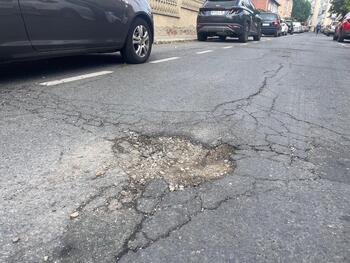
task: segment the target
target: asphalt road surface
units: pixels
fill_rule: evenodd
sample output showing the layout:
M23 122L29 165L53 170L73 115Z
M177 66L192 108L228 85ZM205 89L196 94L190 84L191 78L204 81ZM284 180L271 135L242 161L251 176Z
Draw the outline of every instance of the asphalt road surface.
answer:
M103 54L82 56L0 66L0 182L1 186L0 235L0 262L258 262L350 262L350 42L339 44L326 37L307 33L298 35L276 38L263 37L261 42L250 41L246 44L230 41L193 42L155 46L149 63L141 65L125 65L117 54ZM198 157L203 158L201 163L194 161L191 167L180 166ZM171 155L175 155L167 164L162 161ZM185 177L180 180L173 173L177 166L176 175ZM196 183L190 172L196 173Z

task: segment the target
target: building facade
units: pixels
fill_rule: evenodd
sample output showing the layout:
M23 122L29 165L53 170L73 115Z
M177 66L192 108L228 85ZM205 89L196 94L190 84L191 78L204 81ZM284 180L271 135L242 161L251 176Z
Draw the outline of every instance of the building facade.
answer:
M203 5L204 0L149 0L152 10L154 16L155 36L156 41L167 40L167 39L172 40L181 39L192 38L196 36L196 21L199 8Z
M271 12L278 13L278 11L280 4L277 0L254 0L251 2L253 2L256 7L256 8Z
M278 10L280 17L285 18L290 18L292 13L293 4L293 0L279 0L280 6Z

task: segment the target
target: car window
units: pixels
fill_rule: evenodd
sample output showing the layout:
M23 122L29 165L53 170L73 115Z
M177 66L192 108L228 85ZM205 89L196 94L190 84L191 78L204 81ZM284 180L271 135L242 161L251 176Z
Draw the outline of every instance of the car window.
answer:
M254 9L250 1L249 0L245 0L246 7L253 11L254 11Z
M277 15L272 13L261 13L260 15L263 19L268 20L273 20L277 18Z
M252 1L250 1L250 3L253 8L253 10L256 10L256 8Z

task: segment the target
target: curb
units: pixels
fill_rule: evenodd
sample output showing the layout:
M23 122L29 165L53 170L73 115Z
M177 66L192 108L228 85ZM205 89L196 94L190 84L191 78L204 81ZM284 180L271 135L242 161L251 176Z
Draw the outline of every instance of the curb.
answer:
M179 39L164 39L156 40L155 39L154 44L158 45L163 44L182 43L191 42L196 40L196 39L194 36L193 38Z

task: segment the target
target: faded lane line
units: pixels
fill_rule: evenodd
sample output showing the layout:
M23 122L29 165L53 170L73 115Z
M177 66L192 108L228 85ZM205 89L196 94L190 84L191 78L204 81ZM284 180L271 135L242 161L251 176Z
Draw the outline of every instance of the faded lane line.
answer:
M179 57L172 57L168 58L158 60L155 60L148 63L151 63L153 64L160 63L174 60L181 58Z
M68 78L66 78L58 80L51 81L40 83L40 85L45 86L53 86L70 82L91 78L104 75L113 73L113 71L101 71L99 72L91 73Z
M204 51L196 52L196 54L203 54L213 52L213 50L206 50Z
M234 46L226 46L221 48L225 49L229 49L233 47Z
M240 46L245 46L249 44L247 43L244 43L240 44Z

